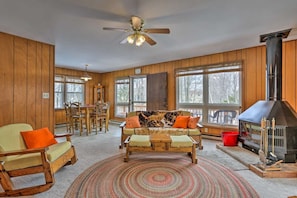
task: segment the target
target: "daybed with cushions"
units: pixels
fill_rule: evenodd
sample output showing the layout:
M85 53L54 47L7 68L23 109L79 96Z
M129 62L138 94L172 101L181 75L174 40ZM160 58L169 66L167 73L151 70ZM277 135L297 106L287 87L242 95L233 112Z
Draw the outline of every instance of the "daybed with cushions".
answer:
M166 134L173 135L187 135L192 137L198 144L199 149L203 149L200 128L198 122L200 117L191 117L190 112L186 111L181 111L177 110L171 111L161 110L156 111L136 111L128 113L125 121L120 125L121 131L121 142L119 147L123 149L123 144L127 137L134 134L139 135L148 135L156 133Z
M71 142L69 134L58 136L66 138L67 141L57 142L54 135L46 128L35 130L28 124L19 123L17 124L12 124L0 127L0 196L19 196L30 195L42 192L49 189L54 183L54 173L65 165L74 164L77 160L75 150ZM42 172L46 183L33 186L15 188L13 181L11 178L31 174L36 174Z

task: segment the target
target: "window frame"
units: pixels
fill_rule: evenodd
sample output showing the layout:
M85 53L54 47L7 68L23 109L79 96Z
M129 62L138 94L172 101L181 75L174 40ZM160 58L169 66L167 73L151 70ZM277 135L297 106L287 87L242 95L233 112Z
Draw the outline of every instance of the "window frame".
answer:
M67 84L76 84L83 85L83 92L79 92L82 94L83 101L78 101L83 105L85 104L86 96L86 82L79 77L75 76L61 75L57 74L56 76L55 74L54 84L54 88L55 90L56 83L62 83L63 89L62 87L63 91L58 93L62 93L63 97L62 102L63 105L65 102L77 102L75 101L66 101L67 95ZM61 108L60 106L56 107L56 92L54 89L54 108L57 109L63 109L64 107L62 104ZM70 92L71 94L76 93L74 92ZM57 78L60 78L60 80L55 79ZM74 81L76 82L72 82L71 79Z
M114 100L115 105L114 112L115 117L117 117L122 118L126 116L127 115L121 114L120 115L117 111L118 106L122 106L124 108L123 112L124 111L126 110L124 109L128 109L129 112L130 100L130 78L128 77L123 77L115 79L115 89L114 98L115 102ZM120 84L127 84L128 86L128 102L118 102L117 97L118 92L117 85L119 85ZM128 80L127 81L127 82L124 81Z
M205 65L185 68L179 68L175 70L176 94L176 108L185 110L190 111L193 116L199 116L203 118L200 119L200 123L208 125L220 126L223 125L235 126L238 125L238 116L240 112L242 104L242 76L243 78L242 71L242 61L236 61L234 62L227 62L216 64ZM226 72L239 72L239 77L238 81L239 85L239 104L212 103L209 102L209 75L216 73L224 73ZM179 103L179 77L184 76L189 76L193 75L202 75L203 80L202 91L202 103ZM228 112L229 111L236 111L237 115L233 123L217 123L209 121L210 115L209 111L215 112L215 110L221 110Z
M115 86L114 101L115 105L114 112L115 117L122 118L126 117L126 114L117 112L117 110L118 106L122 106L128 111L124 113L127 113L133 111L141 110L145 110L146 109L147 105L147 95L145 95L145 101L143 100L134 100L134 92L135 90L133 86L134 86L134 81L135 79L146 78L146 90L147 88L147 76L145 75L136 75L134 76L120 77L115 79ZM127 82L129 88L128 89L129 99L128 103L122 102L123 103L119 103L117 100L117 94L118 90L117 89L117 85L120 84L118 81L122 81L124 80L128 80L128 84ZM134 105L135 103L140 104L144 104L145 108L145 109L141 109L141 107L137 109L134 108L136 108ZM147 90L146 91L147 93Z

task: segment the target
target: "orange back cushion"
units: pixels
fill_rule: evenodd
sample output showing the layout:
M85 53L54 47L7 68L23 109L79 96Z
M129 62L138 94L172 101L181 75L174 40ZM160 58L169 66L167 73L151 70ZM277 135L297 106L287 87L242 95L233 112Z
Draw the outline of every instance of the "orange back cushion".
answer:
M173 125L173 128L187 128L188 126L188 122L190 118L190 116L177 116L175 121Z
M137 116L130 116L132 117L127 117L126 120L126 128L140 128L141 126L140 127L139 117Z
M188 128L195 129L193 128L197 128L197 123L199 122L200 118L201 117L190 117L190 118L188 122Z
M56 139L55 139L53 134L50 132L48 128L43 128L35 130L31 131L24 131L20 132L26 145L28 149L37 148L41 148L49 146L57 143Z

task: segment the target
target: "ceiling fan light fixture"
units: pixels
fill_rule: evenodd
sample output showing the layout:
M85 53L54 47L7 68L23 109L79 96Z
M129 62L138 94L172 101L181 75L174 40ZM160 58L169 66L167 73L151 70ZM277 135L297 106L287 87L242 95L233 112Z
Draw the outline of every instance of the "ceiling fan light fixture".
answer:
M87 70L87 66L88 66L86 63L85 67L85 71L83 75L82 77L81 75L81 79L85 81L86 82L93 79L92 78L88 73Z
M123 28L103 27L103 30L114 30L119 31L130 32L130 35L129 35L119 43L123 44L128 43L132 45L140 46L145 42L152 46L156 44L156 40L155 42L148 34L168 34L170 33L170 29L168 28L152 28L144 29L144 21L141 17L135 16L131 16L130 22L131 28L129 29Z
M135 39L135 36L136 35L132 34L128 36L127 39L127 40L129 44L133 44Z
M145 38L142 34L138 34L137 37L136 43L135 44L136 46L140 46L144 43L145 39Z

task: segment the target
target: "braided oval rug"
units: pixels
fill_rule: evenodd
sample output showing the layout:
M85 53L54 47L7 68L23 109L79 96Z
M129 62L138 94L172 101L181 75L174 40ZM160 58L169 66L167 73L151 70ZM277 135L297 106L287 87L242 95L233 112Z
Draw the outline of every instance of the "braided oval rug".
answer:
M230 169L226 168L219 164L201 157L198 158L198 164L192 164L190 159L186 154L176 153L133 153L130 157L129 163L123 161L124 156L123 154L108 158L93 165L78 176L68 189L65 195L66 198L97 198L102 197L106 198L121 197L137 198L139 197L148 198L163 197L161 198L187 197L216 198L225 197L248 198L252 197L255 198L260 197L249 183L238 174Z

